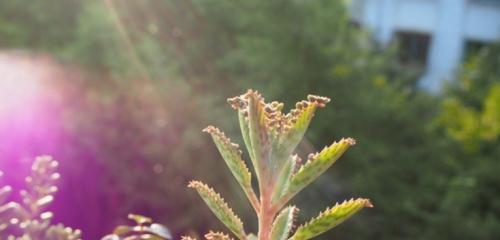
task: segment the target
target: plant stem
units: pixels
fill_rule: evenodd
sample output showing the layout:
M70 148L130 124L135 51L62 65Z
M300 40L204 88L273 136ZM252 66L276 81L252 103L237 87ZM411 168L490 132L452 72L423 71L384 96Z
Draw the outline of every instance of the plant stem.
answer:
M260 211L260 204L255 193L252 188L248 188L250 189L245 189L245 193L248 197L252 206L254 209L257 215L259 215Z
M259 218L259 225L258 240L269 240L273 221L276 214L276 210L273 208L271 200L272 192L272 187L267 188L266 186L266 189L261 193L260 206L260 210L258 218Z

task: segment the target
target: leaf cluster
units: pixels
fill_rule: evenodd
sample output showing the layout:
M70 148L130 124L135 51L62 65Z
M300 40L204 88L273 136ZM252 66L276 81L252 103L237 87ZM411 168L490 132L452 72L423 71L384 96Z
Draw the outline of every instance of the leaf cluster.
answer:
M369 200L360 198L346 201L324 211L320 215L293 231L294 222L298 211L298 207L292 206L284 207L290 199L321 175L351 146L356 142L350 138L344 138L326 147L322 151L309 155L305 164L294 152L308 127L317 109L325 106L331 99L310 94L306 100L297 103L295 108L286 114L282 114L283 104L278 102L266 103L261 95L257 91L250 90L243 95L228 99L232 107L237 110L242 136L255 173L259 189L258 197L253 188L251 180L252 176L242 157L242 152L237 144L231 142L222 131L212 126L207 127L203 130L210 134L228 167L247 196L259 219L259 228L257 236L251 234L247 234L241 221L219 194L205 184L198 181L192 181L188 186L197 190L201 197L217 217L239 239L278 240L301 240L310 239L336 226L364 207L372 207ZM230 239L228 235L217 234L217 239ZM209 234L204 238L209 239L214 238L214 234Z

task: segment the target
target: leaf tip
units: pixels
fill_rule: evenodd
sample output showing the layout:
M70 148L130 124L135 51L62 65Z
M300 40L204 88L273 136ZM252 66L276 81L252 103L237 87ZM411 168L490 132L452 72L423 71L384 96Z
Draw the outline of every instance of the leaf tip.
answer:
M200 186L201 185L202 185L204 184L199 181L193 180L192 180L188 183L188 187L191 188L196 188Z
M313 95L308 95L307 98L308 101L312 103L314 103L319 107L325 107L325 105L331 101L330 98L321 96Z
M219 130L215 127L211 125L210 125L206 127L202 130L202 132L209 133L210 133L210 134L218 131Z
M355 145L356 144L356 140L352 138L345 138L340 141L344 141L351 146Z
M371 203L370 199L360 199L364 202L364 206L368 208L372 208L375 206Z
M246 108L248 104L247 100L244 99L244 95L240 95L242 96L236 96L232 98L228 98L227 101L231 106L233 109L238 110L242 110Z
M336 205L350 204L354 204L355 203L359 204L363 207L369 208L373 208L374 207L370 200L371 199L363 198L358 198L356 199L352 198L348 200L344 200L341 204L337 203Z

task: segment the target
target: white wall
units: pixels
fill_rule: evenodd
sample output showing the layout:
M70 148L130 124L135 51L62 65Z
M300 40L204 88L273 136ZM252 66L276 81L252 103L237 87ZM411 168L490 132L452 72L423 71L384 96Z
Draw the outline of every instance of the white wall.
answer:
M426 71L420 82L421 86L431 91L438 91L445 79L452 79L454 73L461 63L466 42L471 41L491 42L500 40L500 1L492 2L486 2L471 0L352 0L356 7L355 19L365 26L373 33L376 40L385 45L391 41L395 32L401 31L421 33L428 33L431 37L431 44L429 48Z
M472 40L482 41L489 42L499 40L500 36L500 4L484 4L480 3L469 5L466 10L464 25L464 34L465 38Z
M425 33L431 32L435 26L438 16L438 9L435 3L437 1L427 0L410 0L406 1L392 1L397 10L395 12L396 16L394 22L394 29L404 29L408 31L420 32Z

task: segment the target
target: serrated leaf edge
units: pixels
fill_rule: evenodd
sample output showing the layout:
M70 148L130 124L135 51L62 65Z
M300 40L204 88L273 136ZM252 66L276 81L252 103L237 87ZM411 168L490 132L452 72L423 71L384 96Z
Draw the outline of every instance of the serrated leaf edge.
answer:
M329 151L333 151L333 150L329 148L340 147L341 144L346 143L347 143L347 147L352 146L356 144L356 141L352 138L343 138L337 142L333 143L329 146L324 147L321 151L316 153L309 156L307 162L302 165L299 169L294 175L294 176L298 175L302 172L305 171L310 164L313 164L313 162L318 160L319 157L325 154ZM344 152L337 154L340 155ZM346 147L346 149L344 151L348 149Z
M212 137L216 145L228 166L239 183L245 187L251 186L251 174L248 168L243 160L241 156L242 154L241 150L239 149L239 145L231 142L229 138L219 129L213 126L208 126L202 131L209 133ZM227 148L231 151L230 154L234 155L236 158L227 159L224 155L222 148L224 146L220 146L220 144L224 144L226 148ZM233 169L233 166L238 167ZM237 176L241 174L243 176Z
M341 223L346 220L360 210L365 207L372 208L373 206L369 199L361 198L345 200L341 203L337 203L333 206L328 208L320 213L318 216L313 218L307 222L298 227L298 228L294 234L289 240L304 240L312 238L325 232L333 228ZM358 207L352 211L348 213L348 215L343 217L335 223L331 223L334 225L329 226L325 229L313 236L309 236L306 238L297 238L296 234L300 234L302 230L314 225L318 222L322 220L322 218L326 217L332 214L337 210L344 208L349 207L349 205L353 206L358 205Z
M245 239L246 234L245 233L242 221L233 211L224 200L219 193L215 192L214 189L203 183L199 181L190 181L188 187L196 189L202 198L207 204L212 211L217 217L220 221L224 223L239 239ZM208 202L212 202L219 206L225 213L230 219L231 223L223 221L222 217L220 212L212 208ZM234 229L232 225L236 225ZM208 197L203 197L206 195Z
M322 174L332 165L338 160L349 147L354 145L357 142L351 138L343 138L337 142L332 143L331 145L324 148L321 152L309 155L307 162L301 166L297 172L291 177L291 181L289 189L287 194L289 195L287 201L294 195L300 191L305 187L311 183L318 177ZM297 183L297 178L301 177L310 168L314 166L318 161L323 161L327 163L318 171L313 173L310 177L307 182ZM329 153L332 156L328 156Z
M289 206L285 208L278 214L273 222L271 230L271 240L286 240L290 234L294 226L294 222L299 210L296 206ZM285 221L287 221L287 225L285 228L285 236L282 236L282 238L273 238L274 236L274 231L276 230L276 226L278 222L282 220L282 218L286 218Z
M204 235L204 236L206 240L233 240L233 239L229 237L230 236L222 232L218 232L208 231L210 232Z

